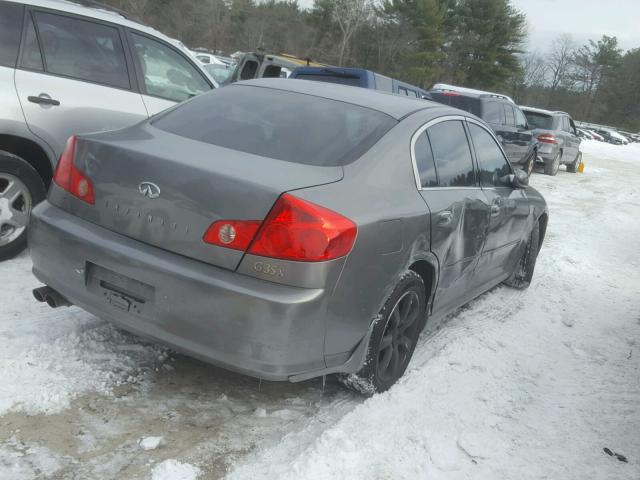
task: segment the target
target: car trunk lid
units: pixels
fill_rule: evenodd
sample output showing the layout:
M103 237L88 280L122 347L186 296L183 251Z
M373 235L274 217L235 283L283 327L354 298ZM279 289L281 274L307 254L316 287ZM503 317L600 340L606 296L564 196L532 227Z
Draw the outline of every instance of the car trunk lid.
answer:
M160 248L231 270L236 269L244 252L203 243L203 235L211 224L218 220L263 220L278 198L283 192L340 181L344 174L341 166L317 166L294 163L237 151L193 140L156 129L148 123L137 127L110 133L78 138L74 163L92 180L95 194L95 206L78 200L65 202L65 207L76 215L110 230Z

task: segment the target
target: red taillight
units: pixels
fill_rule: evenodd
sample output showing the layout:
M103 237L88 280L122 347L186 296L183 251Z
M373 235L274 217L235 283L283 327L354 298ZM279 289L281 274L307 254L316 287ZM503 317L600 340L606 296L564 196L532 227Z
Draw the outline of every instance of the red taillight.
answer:
M460 96L460 93L451 91L446 91L441 93L445 96Z
M249 253L256 255L296 261L322 261L334 259L347 255L351 250L356 239L357 227L353 222L340 214L289 194L282 194L263 223L249 249Z
M260 256L297 261L326 261L347 255L353 247L357 232L357 227L351 220L335 212L289 194L283 194L277 201L263 222L255 221L220 220L211 225L203 238L205 242L228 248L244 250L248 247L248 253Z
M556 138L554 135L550 134L542 134L537 137L538 141L545 143L556 144L557 142Z
M223 247L244 251L247 249L256 232L260 226L261 221L253 220L244 221L238 220L222 220L213 223L205 233L203 238L204 242Z
M56 166L53 181L62 188L78 198L88 203L93 204L95 203L94 191L92 181L80 171L74 164L74 159L76 143L76 137L72 136L67 141L64 149Z

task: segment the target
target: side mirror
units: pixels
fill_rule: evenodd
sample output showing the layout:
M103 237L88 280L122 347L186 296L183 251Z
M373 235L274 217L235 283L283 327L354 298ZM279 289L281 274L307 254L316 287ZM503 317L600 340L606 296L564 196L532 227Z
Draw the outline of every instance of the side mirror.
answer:
M509 175L510 179L510 183L512 187L516 188L521 189L527 188L529 184L529 177L525 171L520 169L516 169L514 174Z

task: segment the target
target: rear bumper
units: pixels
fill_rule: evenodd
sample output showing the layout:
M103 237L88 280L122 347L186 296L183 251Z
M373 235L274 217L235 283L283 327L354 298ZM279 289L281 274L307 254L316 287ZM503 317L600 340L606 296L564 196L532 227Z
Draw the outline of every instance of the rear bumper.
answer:
M540 142L538 149L538 158L544 163L550 163L554 161L558 153L559 149L557 145L555 144L544 143Z
M326 369L324 358L325 315L329 294L322 288L300 288L273 283L208 265L128 238L71 215L45 201L32 211L29 238L34 274L39 280L57 290L74 304L131 332L158 340L178 350L225 368L268 380L299 380L337 371L356 371L361 360L352 356L343 366ZM131 279L135 285L142 284L142 307L129 310L108 300L100 278L94 278L101 273L114 276L106 279L110 285L122 275L125 283Z

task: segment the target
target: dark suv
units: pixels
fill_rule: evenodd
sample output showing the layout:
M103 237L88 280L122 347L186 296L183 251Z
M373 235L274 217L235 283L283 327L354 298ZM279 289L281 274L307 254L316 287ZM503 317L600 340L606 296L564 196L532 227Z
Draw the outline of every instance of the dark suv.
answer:
M529 123L534 129L534 133L539 143L540 158L544 165L544 172L548 175L556 175L561 164L565 164L568 172L576 173L581 162L581 155L580 148L581 139L578 134L575 124L568 113L559 111L550 111L536 108L520 106Z
M510 162L526 171L530 175L536 161L538 143L530 128L525 116L518 106L508 96L493 93L441 84L436 84L430 92L433 101L448 105L474 114L484 120L493 130L500 141Z

